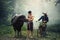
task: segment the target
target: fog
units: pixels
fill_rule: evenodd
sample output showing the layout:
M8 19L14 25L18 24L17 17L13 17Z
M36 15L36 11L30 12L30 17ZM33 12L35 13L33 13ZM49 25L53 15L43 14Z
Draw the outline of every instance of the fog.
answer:
M48 25L50 25L59 24L60 18L60 5L59 3L56 7L55 5L56 3L54 2L58 0L16 0L15 5L14 12L17 14L22 14L26 16L27 17L29 9L30 10L31 10L34 17L34 28L38 28L39 24L39 22L35 22L42 16L42 12L44 12L48 14L49 20Z

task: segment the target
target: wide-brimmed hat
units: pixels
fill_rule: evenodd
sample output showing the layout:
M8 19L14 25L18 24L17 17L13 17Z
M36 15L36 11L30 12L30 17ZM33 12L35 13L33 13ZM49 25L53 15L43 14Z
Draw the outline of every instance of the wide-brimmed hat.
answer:
M48 14L44 12L41 14L43 14L47 15Z

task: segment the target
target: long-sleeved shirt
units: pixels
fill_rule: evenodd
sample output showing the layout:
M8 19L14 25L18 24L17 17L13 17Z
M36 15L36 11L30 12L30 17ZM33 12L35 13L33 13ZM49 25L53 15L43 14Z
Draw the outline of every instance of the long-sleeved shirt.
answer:
M38 20L39 22L40 20L48 22L49 21L48 17L41 16Z

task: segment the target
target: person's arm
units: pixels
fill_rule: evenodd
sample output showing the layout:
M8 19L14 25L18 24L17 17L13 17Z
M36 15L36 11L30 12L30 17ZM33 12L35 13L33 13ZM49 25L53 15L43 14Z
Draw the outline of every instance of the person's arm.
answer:
M28 19L29 22L30 20L30 18L26 18Z
M33 15L32 18L29 20L33 20L34 19Z
M32 15L30 19L29 17L28 19L30 22L32 20L33 22L34 17Z
M37 20L39 21L43 18L41 17Z

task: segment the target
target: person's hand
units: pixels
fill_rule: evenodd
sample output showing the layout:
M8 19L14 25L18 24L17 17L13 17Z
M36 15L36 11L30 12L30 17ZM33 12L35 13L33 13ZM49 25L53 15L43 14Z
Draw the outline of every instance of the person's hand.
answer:
M38 22L37 20L36 22Z
M46 22L45 20L44 22Z

